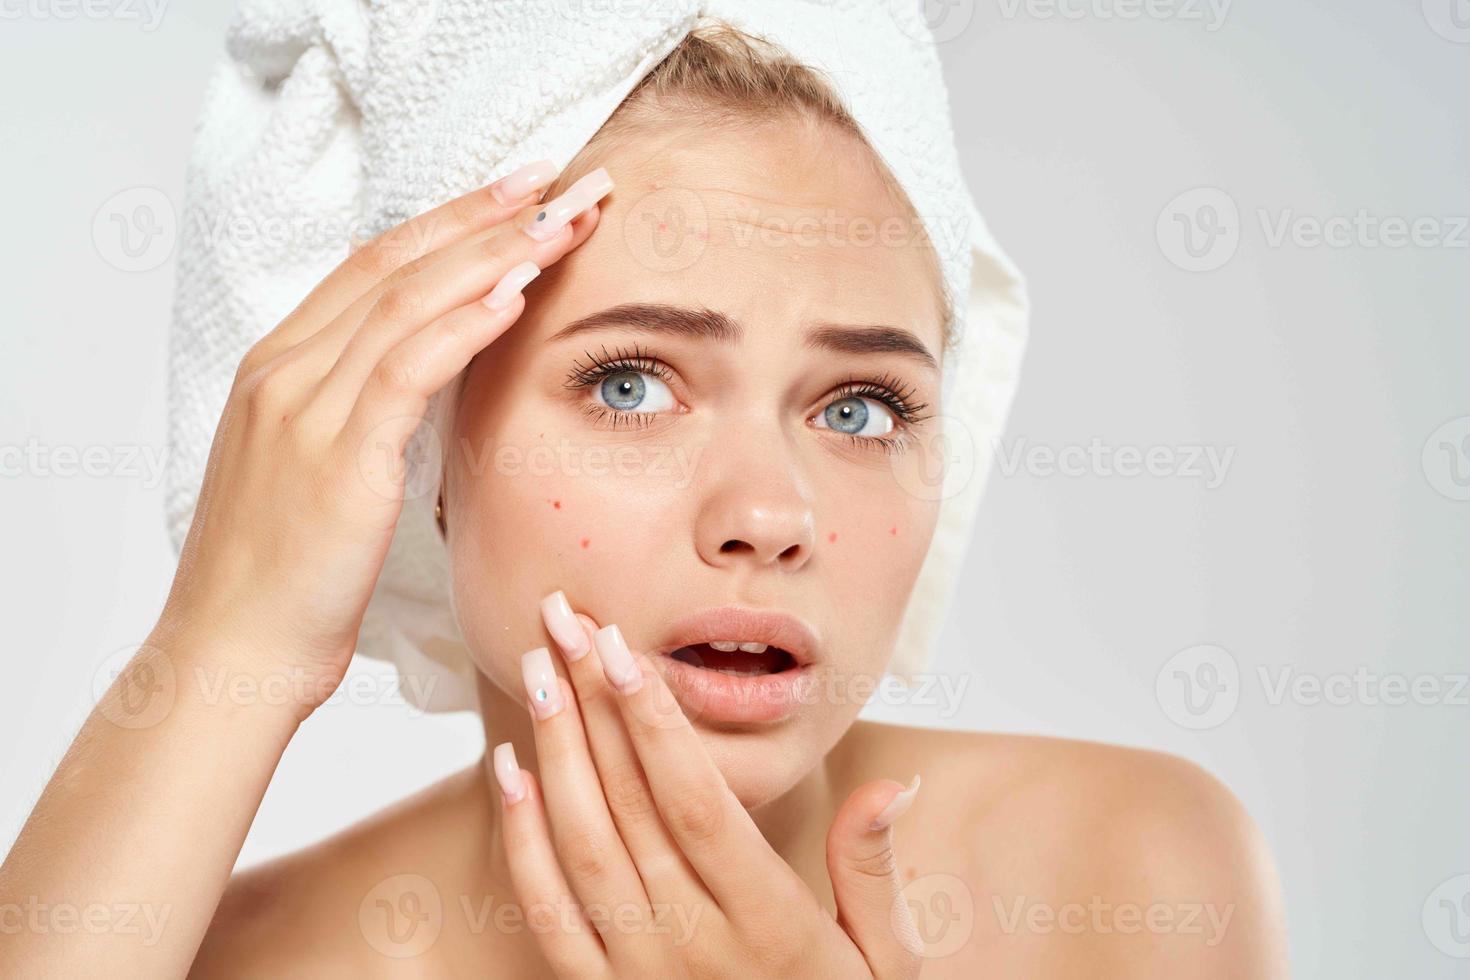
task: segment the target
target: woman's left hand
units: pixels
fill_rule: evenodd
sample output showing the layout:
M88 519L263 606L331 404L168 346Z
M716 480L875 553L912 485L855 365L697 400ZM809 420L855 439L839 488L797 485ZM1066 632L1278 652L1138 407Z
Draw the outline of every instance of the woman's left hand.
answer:
M679 976L916 978L921 964L917 931L901 896L890 825L914 795L894 780L880 780L858 787L841 807L827 835L826 855L838 912L836 922L794 870L772 849L733 792L651 661L630 654L615 626L597 630L593 620L572 614L560 592L543 602L544 614L566 660L570 683L556 674L547 650L531 651L523 663L542 782L518 767L509 743L496 748L494 761L504 800L504 843L514 888L545 958L558 976L584 978Z

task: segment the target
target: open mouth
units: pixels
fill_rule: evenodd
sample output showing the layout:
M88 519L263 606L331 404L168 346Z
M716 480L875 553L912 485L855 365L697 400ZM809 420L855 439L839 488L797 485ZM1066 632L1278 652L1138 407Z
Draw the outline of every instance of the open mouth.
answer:
M664 677L690 720L743 730L744 726L777 723L793 716L810 702L809 693L821 648L820 637L804 620L783 611L724 605L704 610L673 623L653 652L664 655Z
M758 643L700 642L678 648L670 652L669 656L688 665L729 675L749 677L776 674L798 668L798 663L791 653L779 647Z

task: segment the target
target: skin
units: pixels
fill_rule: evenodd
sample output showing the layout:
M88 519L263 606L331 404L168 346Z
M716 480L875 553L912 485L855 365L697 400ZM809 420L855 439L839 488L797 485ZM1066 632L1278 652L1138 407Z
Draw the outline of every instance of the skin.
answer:
M228 719L186 696L167 720L135 733L90 720L0 874L0 895L146 893L181 910L165 941L145 951L113 935L65 951L33 940L13 965L203 976L640 975L789 975L794 962L812 976L985 976L1284 977L1280 892L1259 832L1230 791L1194 765L1160 754L1073 741L914 729L857 722L853 699L821 697L776 725L713 726L665 697L661 725L636 707L663 690L661 657L644 660L642 691L624 696L607 683L600 651L568 663L537 608L546 593L563 590L587 632L616 623L635 652L656 643L670 619L725 601L788 610L808 619L821 638L815 671L828 681L881 674L934 526L935 505L905 492L901 467L923 465L921 438L899 455L875 451L813 424L847 376L888 375L938 412L939 373L895 353L816 353L800 343L806 321L901 325L937 358L942 354L930 265L923 250L735 237L751 220L825 213L903 216L854 143L803 127L775 126L757 135L665 132L610 149L602 160L618 187L578 223L512 312L516 326L479 339L454 419L445 494L456 613L476 661L487 745L513 744L528 791L508 806L487 759L313 847L230 877L228 871L279 755L313 703L286 714L237 705ZM385 539L361 543L363 526L390 530L397 512L372 513L331 542L278 536L257 561L224 562L229 531L252 523L244 503L218 502L213 525L192 534L169 607L150 644L184 667L204 662L255 675L289 666L340 680ZM707 915L689 943L495 926L494 909L557 891L636 903L666 895ZM492 221L476 217L308 300L250 366L318 378L292 343L362 319L405 263L497 235ZM584 413L594 391L562 388L574 360L638 343L668 365L678 409L638 429L601 424ZM500 446L680 448L698 462L687 484L666 472L528 475L474 463ZM554 342L550 336L579 316L631 301L720 309L746 328L738 345L615 330ZM403 905L404 873L432 883L444 906L434 944L410 957L385 956L360 910ZM697 261L669 270L635 233L669 188L692 190L708 209L708 238ZM519 673L521 653L539 645L554 649L568 707L551 719L533 720ZM351 541L365 572L324 609L302 558ZM247 417L325 418L330 384ZM918 770L924 782L911 807L888 829L868 825ZM281 540L302 541L278 575L295 574L274 598L255 598ZM258 623L293 623L293 613L317 628L272 637ZM906 914L930 945L903 947ZM199 764L198 755L231 758L230 772ZM125 861L106 840L136 840Z

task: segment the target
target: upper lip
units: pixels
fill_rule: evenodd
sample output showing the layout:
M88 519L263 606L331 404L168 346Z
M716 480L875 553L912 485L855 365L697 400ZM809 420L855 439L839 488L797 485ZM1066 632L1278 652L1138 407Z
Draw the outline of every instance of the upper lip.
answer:
M696 613L678 621L670 627L664 644L655 653L667 654L685 646L719 640L758 642L787 651L799 667L812 663L819 645L817 634L809 625L799 618L783 612L722 605Z

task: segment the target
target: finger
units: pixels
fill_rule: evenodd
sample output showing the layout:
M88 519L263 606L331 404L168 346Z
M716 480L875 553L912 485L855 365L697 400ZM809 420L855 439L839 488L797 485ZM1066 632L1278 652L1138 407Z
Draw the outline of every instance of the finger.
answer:
M488 294L442 316L419 331L404 338L370 371L354 406L355 415L360 409L363 419L372 425L384 417L420 416L430 396L452 380L476 355L517 322L525 307L524 289L544 268L529 259L508 269ZM599 223L600 209L595 205L578 220L564 251L570 252L588 238Z
M594 976L606 969L607 960L599 935L587 919L564 877L550 838L542 798L533 776L519 767L511 742L496 746L493 756L495 774L502 792L502 837L513 886L525 919L547 961L559 976L574 977Z
M474 357L519 320L526 302L520 291L542 271L530 261L510 269L489 295L448 314L397 346L369 376L345 424L336 418L339 408L319 400L309 404L304 424L337 432L339 450L358 460L359 472L386 497L397 498L409 489L403 483L410 469L401 465L407 448L425 414L432 395L465 369ZM572 248L584 240L599 219L596 205L579 222Z
M631 905L641 909L648 905L645 890L608 810L588 748L571 685L555 673L549 649L540 646L523 655L522 672L530 708L540 776L559 860L572 888L584 906L619 912ZM603 939L610 949L624 935L604 932ZM593 915L594 922L609 921Z
M785 862L771 848L734 794L657 670L646 657L634 659L616 624L596 630L594 641L608 682L621 694L616 701L665 825L718 904L735 918L766 904L785 886L800 882ZM751 888L752 881L762 883L760 888Z
M528 211L514 222L520 231L502 234L454 248L444 259L390 285L373 298L364 298L301 348L300 357L320 362L330 351L334 361L322 383L319 398L323 403L351 407L370 373L379 366L388 350L449 311L486 296L509 269L529 259L542 269L554 263L586 239L596 223L583 221L580 228L572 227L572 219L585 214L611 190L611 182L602 167L576 182L555 202ZM568 213L573 213L562 226L553 231L537 220L538 215ZM544 241L531 235L549 235Z
M836 816L827 836L826 856L840 923L862 952L874 976L882 979L918 977L923 948L913 917L903 898L893 844L892 824L911 805L920 785L917 775L909 787L888 779L862 785L848 797Z
M261 362L302 341L344 311L352 302L402 268L472 234L493 227L512 218L538 199L541 191L554 181L559 171L551 160L540 160L412 218L352 250L348 257L314 288L292 313L256 346Z
M661 818L650 787L593 644L597 624L588 616L575 614L564 594L560 590L544 597L540 605L544 622L564 655L603 790L616 825L652 901L659 903L679 903L688 909L711 898Z

